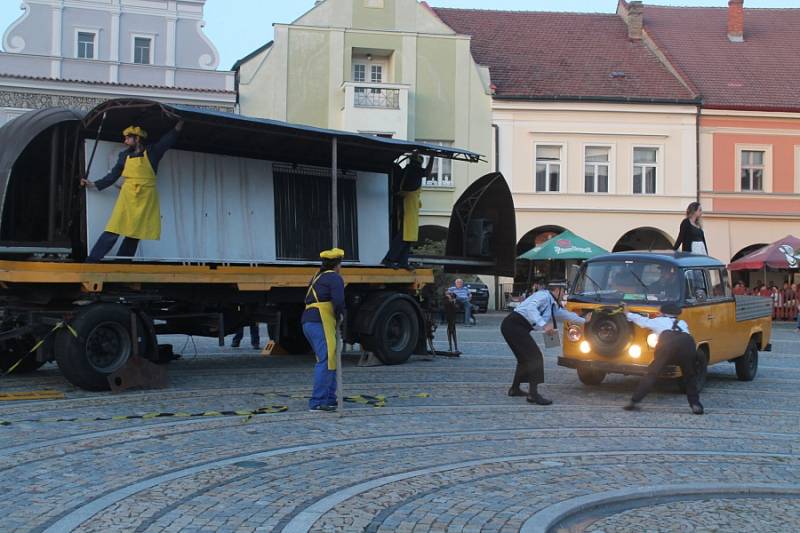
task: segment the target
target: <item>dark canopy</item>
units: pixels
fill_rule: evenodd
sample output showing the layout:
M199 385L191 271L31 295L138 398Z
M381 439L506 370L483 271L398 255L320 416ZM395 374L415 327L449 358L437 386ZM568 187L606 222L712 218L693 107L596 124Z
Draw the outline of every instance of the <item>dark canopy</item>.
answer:
M446 270L454 272L514 276L516 253L516 217L512 195L504 177L499 173L490 173L473 182L461 196L454 206L451 217L446 248L446 256L467 258L490 261L488 265L455 264Z
M151 138L156 139L170 129L179 120L184 120L186 124L176 147L183 150L327 167L331 164L331 145L334 138L338 139L338 167L347 170L387 172L393 162L404 154L416 150L424 155L475 162L479 161L481 156L469 151L435 145L292 124L275 120L250 117L224 112L139 99L118 99L105 102L88 113L84 121L88 136L96 136L102 123L100 139L119 142L124 128L136 124L147 130Z

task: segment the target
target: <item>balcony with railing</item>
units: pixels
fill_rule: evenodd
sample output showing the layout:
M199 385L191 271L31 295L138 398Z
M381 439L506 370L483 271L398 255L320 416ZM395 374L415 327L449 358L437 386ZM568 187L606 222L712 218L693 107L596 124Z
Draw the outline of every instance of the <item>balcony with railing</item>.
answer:
M345 130L386 134L390 134L396 138L406 139L408 130L408 99L409 85L384 83L346 82L342 86L344 93L343 118L342 125Z

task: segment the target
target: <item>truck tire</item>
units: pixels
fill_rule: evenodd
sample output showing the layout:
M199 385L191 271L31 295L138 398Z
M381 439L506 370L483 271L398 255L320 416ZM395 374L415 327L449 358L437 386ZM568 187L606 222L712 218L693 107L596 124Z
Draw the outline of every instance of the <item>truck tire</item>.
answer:
M708 372L708 355L704 349L700 348L697 352L697 356L695 360L695 379L698 393L702 391L706 384ZM679 387L682 393L686 393L686 386L685 377L681 377L679 381Z
M415 309L408 301L397 299L390 302L381 309L376 319L374 332L370 335L362 335L362 344L366 350L373 352L380 361L387 365L402 364L408 360L418 344L420 332L419 319Z
M29 353L36 343L35 337L27 335L20 338L10 339L0 343L0 371L5 373L13 366L24 357L21 363L14 369L12 374L23 374L32 372L41 367L44 363L37 360L36 353Z
M751 381L757 376L759 355L757 343L752 338L749 342L746 352L741 356L735 360L735 367L738 380L743 381Z
M312 350L311 346L306 338L302 328L302 315L305 307L299 307L286 310L282 310L281 330L279 338L279 343L282 348L292 355L309 354Z
M84 308L70 324L77 335L73 336L66 328L58 332L55 345L56 361L62 373L69 382L83 389L95 391L109 390L107 377L124 366L133 352L133 341L131 337L131 311L123 305L115 304L96 304Z
M599 385L603 382L606 376L606 373L602 371L588 368L584 367L578 367L577 370L578 377L581 382L586 385L594 386Z

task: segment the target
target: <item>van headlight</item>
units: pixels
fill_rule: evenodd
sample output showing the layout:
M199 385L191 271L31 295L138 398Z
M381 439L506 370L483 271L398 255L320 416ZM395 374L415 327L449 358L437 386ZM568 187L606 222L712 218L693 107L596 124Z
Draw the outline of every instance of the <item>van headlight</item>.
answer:
M581 340L582 336L582 327L575 325L571 325L567 331L567 335L568 339L572 342L577 342Z
M655 333L652 333L648 335L647 340L647 344L650 348L654 349L657 347L659 335Z
M640 346L636 344L635 344L631 346L630 347L628 351L628 352L631 358L637 359L640 358L642 351Z
M585 341L584 341L580 343L579 348L581 352L581 353L586 354L590 353L591 349L589 342Z

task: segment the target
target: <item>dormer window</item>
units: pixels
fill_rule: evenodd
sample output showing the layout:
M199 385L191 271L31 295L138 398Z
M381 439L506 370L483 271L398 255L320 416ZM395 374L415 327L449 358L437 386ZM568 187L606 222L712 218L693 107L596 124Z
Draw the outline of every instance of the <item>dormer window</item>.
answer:
M82 59L96 59L96 53L97 45L96 47L97 34L96 32L84 31L78 31L76 41L76 57Z
M133 64L149 65L153 63L152 58L152 45L153 39L149 37L134 36L133 41Z

